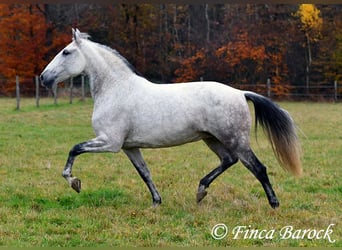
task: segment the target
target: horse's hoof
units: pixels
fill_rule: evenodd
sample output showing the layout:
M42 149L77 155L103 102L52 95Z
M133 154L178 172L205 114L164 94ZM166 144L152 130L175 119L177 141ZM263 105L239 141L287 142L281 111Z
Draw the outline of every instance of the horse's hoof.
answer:
M196 196L197 202L198 203L200 203L205 196L207 195L207 191L206 190L202 190L197 192L197 198Z
M161 199L159 200L154 200L152 205L154 208L159 206L161 203Z
M80 193L81 189L81 180L75 177L71 180L71 187L78 193Z
M279 206L280 205L278 200L273 200L275 201L270 202L271 207L274 209L278 208Z

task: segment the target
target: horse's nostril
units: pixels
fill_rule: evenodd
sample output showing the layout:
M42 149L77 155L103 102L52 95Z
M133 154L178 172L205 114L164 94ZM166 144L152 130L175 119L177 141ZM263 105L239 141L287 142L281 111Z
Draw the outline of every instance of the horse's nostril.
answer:
M40 80L43 81L44 79L43 75L40 75Z

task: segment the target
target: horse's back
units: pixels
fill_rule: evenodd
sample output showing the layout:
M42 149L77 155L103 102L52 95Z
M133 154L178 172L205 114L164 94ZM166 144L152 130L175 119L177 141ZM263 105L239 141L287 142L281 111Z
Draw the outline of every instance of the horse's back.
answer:
M217 82L191 82L187 83L172 84L165 92L169 92L171 96L175 96L175 99L182 99L179 101L182 105L182 109L189 110L194 110L200 112L208 118L212 116L223 116L230 117L243 111L245 112L248 108L246 100L243 91L234 88ZM177 101L174 105L178 105Z
M221 83L212 81L203 81L199 82L176 83L172 84L151 84L152 88L157 89L156 94L161 98L167 97L177 99L183 99L187 100L191 99L194 103L198 105L201 103L206 106L228 105L239 102L245 102L245 98L242 91ZM186 102L190 105L192 103Z

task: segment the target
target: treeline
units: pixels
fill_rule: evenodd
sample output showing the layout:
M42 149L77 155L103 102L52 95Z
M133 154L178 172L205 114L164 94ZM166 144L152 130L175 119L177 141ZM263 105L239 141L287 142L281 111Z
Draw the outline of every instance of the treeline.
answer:
M304 4L300 5L260 4L196 4L192 5L170 4L111 4L106 5L86 4L58 4L24 5L0 5L0 80L0 93L5 94L13 93L15 75L30 77L39 73L57 51L66 45L71 40L71 27L78 27L81 31L88 32L94 40L116 49L133 64L142 75L155 82L176 82L200 80L213 80L232 85L237 84L264 84L271 80L273 93L280 96L290 91L292 86L307 85L307 92L310 86L332 84L340 79L342 60L342 18L341 5L322 5Z

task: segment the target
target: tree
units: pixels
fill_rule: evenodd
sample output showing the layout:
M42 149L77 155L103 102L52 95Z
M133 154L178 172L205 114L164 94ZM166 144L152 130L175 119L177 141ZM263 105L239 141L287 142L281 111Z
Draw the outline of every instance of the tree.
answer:
M201 79L204 75L205 71L206 59L206 54L205 50L200 50L196 52L196 54L190 57L183 60L182 59L181 66L174 72L176 73L177 77L174 82L182 82L197 81Z
M217 57L225 62L226 66L227 77L229 78L232 83L255 84L261 80L260 76L264 71L264 64L267 56L263 45L253 45L251 41L252 40L246 32L241 32L234 41L229 42L216 50Z
M300 85L307 80L307 85L329 83L339 78L341 70L341 5L335 5L249 4L127 4L118 3L102 5L94 4L73 4L20 5L16 4L2 5L0 11L0 78L7 77L12 83L1 83L0 87L7 86L13 87L14 79L13 75L17 72L21 75L32 75L39 72L44 65L56 52L58 39L64 36L63 47L70 39L70 27L78 27L81 31L89 33L94 41L105 44L116 49L146 77L154 82L189 81L202 79L219 81L228 84L265 84L268 78L272 82L272 94L281 95L287 92L290 86ZM63 32L63 36L58 35L57 31Z
M321 31L323 20L320 15L320 11L312 4L300 4L298 11L294 14L300 19L302 26L302 30L305 36L305 43L304 47L306 48L306 52L305 56L306 62L306 80L307 92L310 84L310 74L312 62L312 52L311 48L313 43L317 42L321 35Z
M6 94L13 92L15 88L15 84L14 80L16 75L33 78L33 76L39 74L50 59L46 55L51 49L55 49L70 40L70 35L66 35L56 34L50 25L46 21L40 5L28 5L8 4L10 5L0 4L0 11L0 75L6 79L0 84L0 91ZM47 37L49 32L54 34L52 41L48 42ZM25 86L28 88L33 88L33 86Z
M342 59L341 55L342 49L342 18L341 11L334 6L324 6L320 6L321 14L324 19L323 25L321 29L321 37L317 43L316 47L316 51L315 59L312 63L311 72L310 78L311 82L315 82L316 84L323 85L329 84L331 86L332 82L338 81L341 73L342 65Z

